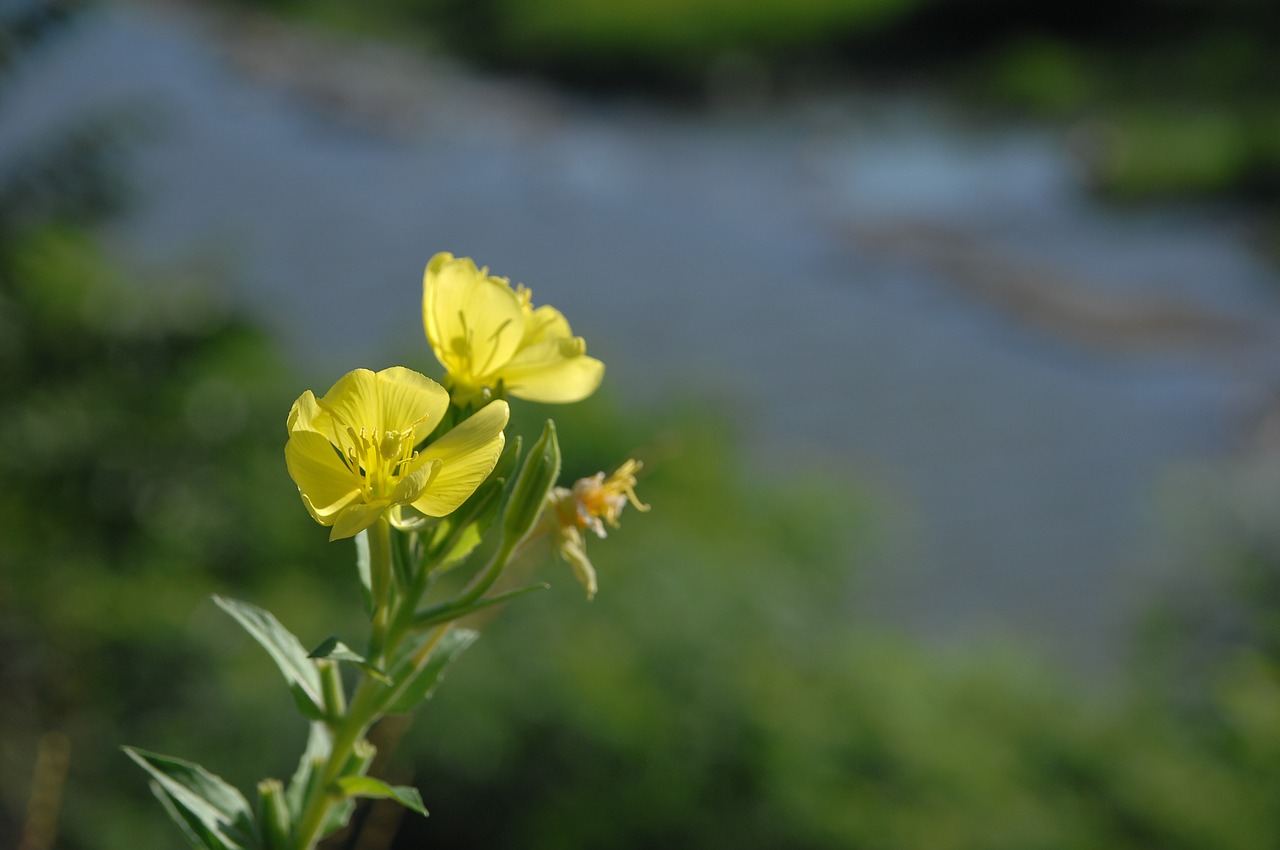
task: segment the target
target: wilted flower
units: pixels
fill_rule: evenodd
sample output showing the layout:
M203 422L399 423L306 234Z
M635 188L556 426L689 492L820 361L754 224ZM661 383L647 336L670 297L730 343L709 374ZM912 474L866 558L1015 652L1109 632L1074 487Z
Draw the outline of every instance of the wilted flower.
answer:
M287 467L309 512L320 524L333 527L330 539L348 538L369 527L392 505L410 505L428 516L445 516L457 508L487 478L503 448L509 408L502 400L489 404L430 444L417 448L442 419L450 403L447 391L433 380L402 366L376 372L360 368L344 376L320 399L308 390L295 402L288 418L289 439L285 448Z
M457 403L462 404L484 397L484 391L501 389L508 394L534 402L563 403L580 401L593 393L603 379L604 363L586 355L586 341L573 335L565 317L551 306L532 307L530 290L522 285L513 290L507 279L490 275L487 268L478 268L472 260L440 252L429 261L424 274L423 314L426 336L437 358L448 372L447 381Z
M640 502L635 492L636 474L643 464L631 458L606 478L603 472L577 481L571 489L555 487L549 496L549 513L556 521L558 554L571 565L579 581L586 590L588 598L593 597L597 589L596 573L587 555L583 530L589 529L602 539L607 536L605 525L617 528L620 514L628 503L641 511L649 511L649 506Z

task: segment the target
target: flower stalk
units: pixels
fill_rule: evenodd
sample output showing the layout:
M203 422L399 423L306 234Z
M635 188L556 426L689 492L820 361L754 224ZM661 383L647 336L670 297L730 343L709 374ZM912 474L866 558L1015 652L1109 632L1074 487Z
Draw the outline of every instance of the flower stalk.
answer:
M367 655L371 662L380 666L386 643L392 601L392 588L393 574L391 544L391 529L389 521L383 515L369 529L369 542L371 577L371 593L374 605L370 640Z

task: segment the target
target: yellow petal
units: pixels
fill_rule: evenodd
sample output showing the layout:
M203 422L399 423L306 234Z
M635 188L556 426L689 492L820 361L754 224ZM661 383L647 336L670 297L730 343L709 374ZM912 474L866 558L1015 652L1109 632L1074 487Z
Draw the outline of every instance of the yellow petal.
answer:
M351 537L373 525L389 506L387 501L383 500L378 502L353 504L344 509L333 526L330 536L330 541Z
M359 432L361 426L372 430L377 424L378 405L375 373L367 369L356 369L341 377L317 403L321 409L335 420L335 432L326 435L344 449L349 446L350 438L344 431L348 426Z
M455 259L451 253L441 252L433 256L429 261L424 272L423 299L423 316L424 328L428 341L441 364L448 369L452 360L452 356L443 342L446 338L446 329L437 318L440 309L438 305L441 300L439 280L440 270L445 264L454 262Z
M439 459L442 463L441 468L422 495L412 503L416 509L430 516L444 516L452 512L467 499L491 472L505 443L503 431L509 417L509 408L506 402L499 400L489 404L422 450L421 455L431 461Z
M506 389L510 394L530 401L544 403L568 403L580 401L593 393L601 384L605 369L603 362L588 356L565 357L553 352L551 344L544 343L527 350L530 354L527 360L523 351L519 360L504 369L501 374Z
M322 413L312 392L308 389L296 400L291 409L287 421L287 430L291 432L298 430L318 430L311 425L316 416Z
M371 432L405 431L415 424L425 421L427 427L418 431L426 434L439 421L448 405L448 393L437 383L415 371L402 367L392 367L376 373L366 369L357 369L340 378L318 403L322 411L330 414L343 425L334 436L344 445L347 439L344 428L367 429ZM305 412L301 412L297 421L302 422Z
M359 495L359 483L356 475L347 468L328 439L314 431L298 430L291 435L285 447L286 464L291 477L307 499L309 507L317 521L327 525L335 513L343 508Z
M430 433L443 416L449 404L449 394L441 385L419 373L404 367L392 367L376 373L378 397L380 408L378 422L379 429L403 432L417 423L419 439Z
M449 372L465 382L481 378L499 368L515 354L524 332L524 318L519 299L504 280L482 274L470 258L455 258L448 254L437 254L428 264L424 276L423 317L426 334L436 356Z
M410 503L418 499L439 471L442 465L440 459L434 459L420 465L410 474L401 479L397 485L390 500L395 504L400 505Z
M527 313L525 318L526 324L522 346L528 346L546 340L561 338L571 338L572 334L569 323L559 311L548 305L543 305Z

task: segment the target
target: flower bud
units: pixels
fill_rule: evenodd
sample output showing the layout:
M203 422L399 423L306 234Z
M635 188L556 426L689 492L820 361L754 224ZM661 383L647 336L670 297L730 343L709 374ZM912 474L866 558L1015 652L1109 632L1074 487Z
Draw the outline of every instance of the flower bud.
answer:
M541 435L531 448L512 489L502 516L503 544L511 550L524 538L537 522L548 496L558 477L561 463L561 457L554 422L548 419Z

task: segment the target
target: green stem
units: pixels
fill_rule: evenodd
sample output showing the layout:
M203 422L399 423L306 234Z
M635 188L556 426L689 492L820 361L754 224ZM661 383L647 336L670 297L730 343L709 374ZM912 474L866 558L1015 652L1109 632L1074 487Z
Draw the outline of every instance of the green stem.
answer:
M440 622L449 619L454 612L463 612L474 604L497 580L507 565L514 547L511 543L504 541L501 547L481 571L476 574L461 593L448 601L423 609L414 618L416 624Z
M441 609L458 610L471 606L495 583L509 560L513 546L505 542L459 596L433 611L415 612L429 581L429 571L425 564L414 577L413 584L398 594L394 591L390 523L384 515L369 530L370 579L374 608L368 654L369 662L384 668L407 629L423 627L422 615ZM294 850L312 850L323 837L323 829L333 807L341 803L343 798L332 790L371 725L397 696L398 687L382 685L365 674L361 678L345 713L331 721L332 745L311 795L305 802L295 833ZM410 664L415 671L422 667L452 627L448 617L441 617L433 634L414 653ZM336 696L329 703L337 704Z
M362 676L346 715L333 731L334 735L329 755L320 773L320 777L300 816L295 837L295 850L311 850L324 836L320 833L333 806L341 802L341 798L330 791L352 757L354 749L372 723L379 700L377 691L381 689L368 676Z
M384 513L369 529L370 577L374 608L371 633L367 656L370 662L380 667L384 666L381 655L385 649L390 617L392 573L391 531L390 522Z
M333 787L352 758L354 750L376 718L381 706L385 704L385 688L367 675L362 675L349 705L343 713L340 709L330 722L333 738L329 755L320 772L319 779L299 818L294 850L310 850L324 837L321 833L333 807L342 802L341 796L333 792ZM384 667L391 612L393 602L391 532L389 521L385 515L369 528L370 579L374 608L367 658L375 666ZM337 694L327 695L330 709L341 706Z
M417 607L426 591L431 579L431 573L436 564L421 564L413 576L413 582L409 588L399 596L395 610L392 615L388 632L388 648L393 651L413 623Z
M437 627L436 631L416 650L411 658L412 669L415 673L425 665L442 639L453 627L453 623L447 623ZM385 691L378 702L378 710L381 711L394 702L399 696L403 688L413 679L414 675L410 674Z

